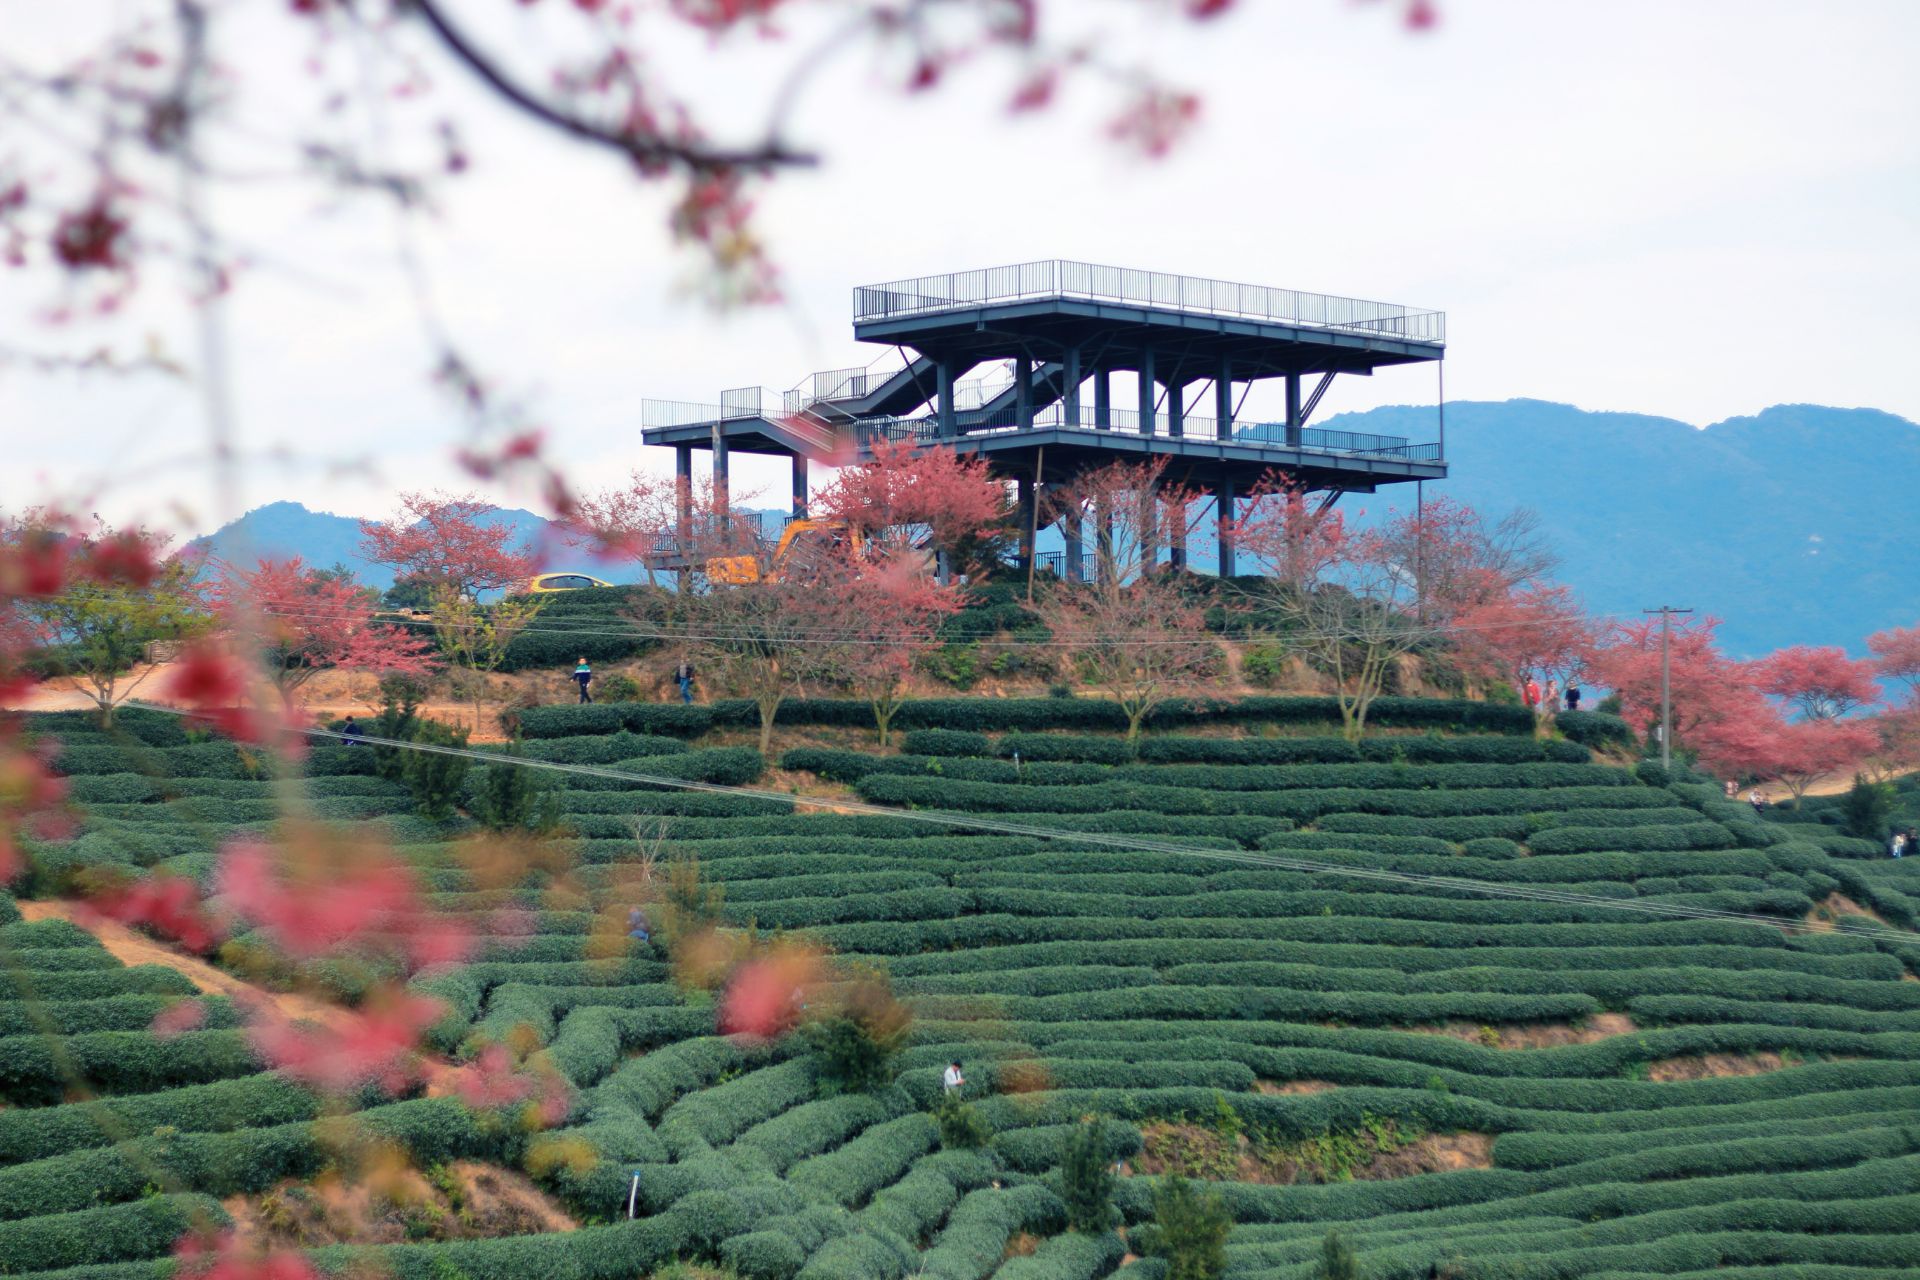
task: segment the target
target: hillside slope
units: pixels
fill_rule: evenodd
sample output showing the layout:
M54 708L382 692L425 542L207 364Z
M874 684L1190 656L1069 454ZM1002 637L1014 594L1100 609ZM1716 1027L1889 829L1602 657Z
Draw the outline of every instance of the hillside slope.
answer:
M1344 1227L1369 1278L1668 1275L1852 1275L1825 1267L1920 1269L1920 998L1919 881L1860 875L1864 843L1759 821L1706 785L1637 776L1569 740L1536 741L1523 712L1480 704L1387 700L1359 746L1328 736L1332 708L1319 698L1173 705L1131 760L1107 704L1087 699L954 699L905 707L906 755L849 750L861 704L793 701L785 732L823 738L785 753L782 776L844 806L854 795L898 813L811 812L788 797L682 793L577 773L553 776L579 848L572 889L531 879L508 900L536 912L532 938L494 942L476 962L417 982L452 1010L440 1041L530 1037L577 1089L564 1164L540 1167L590 1228L554 1237L381 1246L377 1260L399 1277L630 1277L674 1257L717 1259L754 1278L1156 1280L1160 1263L1120 1259L1146 1245L1158 1173L1177 1168L1216 1183L1233 1214L1228 1275L1236 1280L1306 1280L1329 1225ZM886 966L918 1016L895 1083L869 1093L822 1096L810 1055L793 1039L760 1048L717 1037L712 1002L680 993L653 947L607 956L594 911L625 919L638 815L657 815L672 854L697 856L735 924L809 933L845 956ZM0 1258L11 1272L108 1262L66 1280L150 1277L159 1230L75 1231L163 1213L131 1181L93 1177L101 1143L26 1070L35 1036L0 1039L1 1142ZM250 783L233 753L132 715L138 745L105 742L72 717L51 718L90 825L75 854L207 874L218 831L269 817L271 783ZM548 707L523 713L529 758L735 785L759 776L761 762L732 742L752 716L747 705ZM1069 1126L1092 1113L1115 1160L1127 1240L1063 1234L1057 1171ZM487 918L503 903L452 856L456 827L390 816L444 908ZM375 1109L404 1145L445 1158L501 1155L501 1131L419 1099ZM308 762L319 814L340 819L402 813L395 786L362 775L371 753L320 747ZM995 1133L985 1150L944 1150L929 1108L954 1057ZM209 1075L176 1054L104 1087L135 1111ZM185 1163L179 1195L219 1194L211 1164ZM1603 744L1618 724L1592 715L1564 718L1566 733Z

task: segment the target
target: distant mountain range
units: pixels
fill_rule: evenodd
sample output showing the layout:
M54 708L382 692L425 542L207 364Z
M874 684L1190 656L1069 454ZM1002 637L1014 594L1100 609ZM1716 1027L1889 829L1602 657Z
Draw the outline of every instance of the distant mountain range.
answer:
M382 590L392 585L394 574L390 566L367 561L358 552L362 538L359 519L311 510L295 501L279 501L258 507L211 534L191 541L186 548L220 560L251 564L262 558L299 557L312 568L328 568L339 565L349 568L361 582ZM519 534L518 543L538 546L549 525L545 519L527 510L499 508L490 513L488 523L509 525Z
M1864 636L1885 627L1920 622L1920 425L1882 411L1785 404L1699 429L1673 419L1622 413L1600 413L1538 400L1450 403L1445 408L1450 479L1427 488L1491 513L1522 505L1538 510L1564 562L1560 575L1595 612L1627 615L1662 603L1689 607L1725 620L1719 636L1730 653L1747 658L1787 644L1834 644L1864 654ZM1318 426L1433 440L1433 409L1391 407L1333 417ZM1356 504L1404 503L1398 494L1348 498Z
M1544 401L1454 402L1445 407L1451 478L1428 488L1493 514L1521 505L1538 510L1563 560L1561 575L1595 612L1619 615L1664 603L1723 618L1722 641L1737 656L1753 656L1790 643L1837 644L1859 653L1870 631L1920 621L1920 425L1880 411L1791 404L1698 429L1674 419L1622 413L1598 413ZM392 570L359 557L359 521L276 501L191 544L226 558L298 555L314 566L346 565L371 586L390 586ZM542 551L543 569L582 569L616 581L636 580L631 565L597 565L546 534L547 521L523 509L500 509L493 514ZM1434 440L1434 408L1397 406L1325 419L1317 427ZM1347 497L1349 509L1412 503L1410 490ZM1057 534L1042 534L1041 551L1061 549ZM1211 564L1210 550L1195 544L1195 565Z

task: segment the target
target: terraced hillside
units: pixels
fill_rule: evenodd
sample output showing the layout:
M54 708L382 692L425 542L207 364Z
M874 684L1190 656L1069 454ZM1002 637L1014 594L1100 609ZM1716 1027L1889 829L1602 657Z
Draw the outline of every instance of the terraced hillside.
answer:
M529 1141L443 1097L412 1098L363 1113L425 1164L468 1158L527 1164L589 1225L563 1235L434 1241L319 1253L329 1268L357 1259L402 1277L633 1277L681 1258L723 1265L742 1277L1154 1280L1166 1264L1141 1257L1161 1176L1176 1170L1217 1184L1233 1217L1225 1274L1240 1280L1314 1276L1328 1229L1340 1228L1368 1278L1920 1275L1920 956L1912 904L1858 841L1761 821L1712 787L1594 757L1621 739L1605 717L1565 716L1562 739L1536 741L1526 714L1480 704L1385 701L1367 742L1335 738L1331 706L1312 698L1173 705L1134 753L1116 735L1113 708L1083 699L910 703L903 755L858 750L861 706L807 701L785 708L778 780L807 799L724 791L763 777L758 754L729 744L745 706L548 708L523 714L526 757L551 764L579 864L564 892L537 876L507 891L478 884L455 852L462 824L409 817L404 789L368 776L370 750L320 747L307 766L319 814L390 821L445 909L493 919L504 904L531 910L531 937L495 940L476 962L415 981L449 1006L435 1042L452 1056L489 1037L537 1042L576 1093L561 1129ZM14 1004L0 1093L0 1274L151 1277L189 1209L310 1174L323 1159L305 1094L258 1070L217 1002L211 1027L164 1043L137 1031L180 986L167 974L118 969L76 929L46 923L6 925L7 955L54 1021ZM758 1047L717 1036L714 1003L674 985L662 952L595 929L624 911L636 859L695 856L735 925L806 933L850 960L884 967L917 1016L894 1082L875 1091L823 1096L814 1058L796 1038ZM188 742L176 722L133 716L115 739L49 717L90 818L81 839L40 859L40 889L99 861L206 874L220 838L272 818L271 788L231 746ZM1114 1161L1125 1236L1066 1233L1059 1172L1066 1137L1091 1115ZM942 1065L958 1058L993 1137L983 1149L945 1149L932 1115ZM75 1105L51 1065L60 1043L106 1102ZM716 792L635 783L634 774L718 784ZM366 973L322 974L349 998Z

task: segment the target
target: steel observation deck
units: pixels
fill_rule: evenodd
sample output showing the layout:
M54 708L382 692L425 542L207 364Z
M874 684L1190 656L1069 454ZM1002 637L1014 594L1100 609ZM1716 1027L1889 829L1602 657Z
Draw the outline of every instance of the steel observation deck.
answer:
M675 447L679 474L690 477L692 450L712 451L716 486L724 496L731 450L793 459L795 512L804 511L808 462L838 466L866 460L879 440L939 445L983 457L994 472L1020 484L1022 502L1034 502L1034 486L1065 483L1086 470L1123 458L1164 457L1168 479L1213 493L1222 511L1272 473L1283 473L1310 490L1371 492L1378 485L1445 478L1444 420L1437 408L1434 441L1309 428L1307 421L1335 376L1371 376L1376 369L1445 359L1446 315L1437 310L1287 289L1054 259L860 286L852 290L855 337L893 349L894 362L815 373L784 393L756 386L724 391L716 405L645 399L641 407L644 443ZM1286 413L1280 421L1245 420L1238 411L1252 382L1284 380ZM1115 403L1110 375L1132 374L1133 405ZM1222 569L1231 571L1231 553L1223 547Z

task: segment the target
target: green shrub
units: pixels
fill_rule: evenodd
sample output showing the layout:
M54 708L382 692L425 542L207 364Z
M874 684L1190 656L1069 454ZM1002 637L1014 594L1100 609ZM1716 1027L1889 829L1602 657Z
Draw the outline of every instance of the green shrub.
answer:
M1219 1193L1201 1188L1175 1172L1164 1178L1154 1193L1154 1236L1151 1253L1167 1260L1167 1280L1217 1280L1226 1266L1225 1243L1233 1222Z
M538 774L536 770L518 762L517 753L510 753L509 761L485 766L473 808L474 817L491 830L505 832L528 832L538 835L554 834L561 826L560 799L557 788Z
M823 1090L839 1093L866 1092L883 1086L893 1079L893 1060L905 1042L906 1026L895 1024L891 1016L863 1016L864 1010L817 1019L804 1025L802 1033L813 1054Z
M1061 1198L1066 1207L1067 1224L1075 1231L1091 1234L1109 1232L1117 1216L1113 1201L1115 1176L1103 1135L1103 1127L1098 1117L1075 1125L1063 1146L1060 1169Z
M974 1105L964 1100L955 1092L944 1091L932 1110L932 1115L938 1126L940 1141L944 1149L975 1150L985 1146L993 1137L992 1128Z
M1270 643L1256 643L1248 646L1243 652L1241 666L1243 678L1249 683L1261 687L1272 687L1285 675L1289 660L1288 650L1282 645Z
M1851 788L1845 795L1841 808L1843 826L1848 834L1859 838L1877 841L1886 838L1897 798L1891 784L1871 782L1859 774L1855 774Z
M460 797L470 763L466 757L432 751L405 751L400 767L400 780L405 783L419 813L426 818L443 819L450 816ZM421 745L465 749L469 730L436 721L422 719L415 726L410 740Z
M628 703L640 701L644 695L644 691L638 682L625 673L616 673L599 680L598 701L609 703Z
M1354 1253L1344 1236L1337 1230L1328 1232L1324 1239L1314 1272L1315 1280L1359 1280L1360 1273Z

